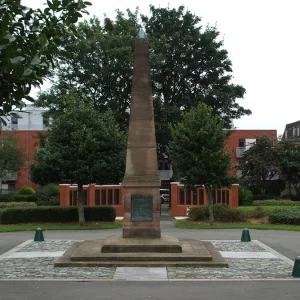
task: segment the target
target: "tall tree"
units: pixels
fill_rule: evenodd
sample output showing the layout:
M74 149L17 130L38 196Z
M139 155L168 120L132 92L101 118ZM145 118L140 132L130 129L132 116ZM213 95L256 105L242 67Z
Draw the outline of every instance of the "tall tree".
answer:
M200 18L181 6L177 9L165 8L157 8L150 5L150 16L141 15L141 21L146 30L149 39L151 50L150 54L157 141L159 154L166 154L170 135L168 123L175 123L182 120L183 114L193 108L199 103L204 103L211 107L214 113L223 119L225 127L229 127L232 120L251 113L238 104L236 100L243 97L245 90L242 86L231 83L232 75L231 62L215 27L202 27ZM56 75L56 82L49 93L45 93L40 96L38 104L61 110L61 106L56 100L58 94L65 93L72 87L76 87L79 94L89 95L98 110L112 109L122 128L127 128L128 122L128 110L130 103L134 38L138 31L139 13L128 10L126 15L118 10L115 21L106 17L103 25L95 18L80 24L77 29L83 37L81 41L68 38L64 44L64 49L73 55L65 63L60 65Z
M71 29L75 29L74 25L82 15L81 13L88 13L85 9L91 3L80 0L47 0L47 5L44 10L38 9L35 10L22 5L20 0L0 0L0 97L0 115L10 112L13 106L20 106L23 98L33 101L29 94L32 86L39 86L49 74L49 68L54 66L54 59L65 54L60 47L63 36Z
M98 182L102 184L109 183L119 183L123 177L125 168L125 157L126 141L125 134L121 132L110 111L101 114L97 112L90 103L85 103L79 100L74 96L63 96L61 101L65 102L66 107L63 113L53 121L50 131L47 136L45 147L40 149L35 156L36 163L31 166L31 179L35 182L44 185L51 182L66 181L78 184L78 202L79 224L82 225L85 223L83 203L83 185Z
M218 117L214 115L213 110L201 102L197 107L184 114L183 121L175 125L170 125L172 141L170 143L170 156L178 174L185 185L188 189L193 189L196 184L204 184L209 206L209 218L210 224L214 224L213 207L213 201L212 190L218 188L228 186L233 182L233 178L228 175L228 172L231 167L231 159L230 154L225 152L224 142L226 137L226 133L223 129L223 123Z
M278 165L280 176L285 182L289 190L289 194L292 195L292 186L300 196L300 155L299 146L294 139L284 139L279 142L277 146L278 160Z
M261 186L261 190L262 194L266 194L267 190L267 184L278 172L278 166L277 168L278 161L278 157L276 149L274 143L268 136L264 135L264 136L256 138L256 142L245 152L243 156L244 162L241 166L242 178L246 183L251 184L257 184Z
M2 189L2 183L7 180L9 175L16 172L21 169L24 164L25 158L24 151L20 145L18 140L13 133L7 133L1 132L0 135L0 194ZM1 123L0 126L1 128Z

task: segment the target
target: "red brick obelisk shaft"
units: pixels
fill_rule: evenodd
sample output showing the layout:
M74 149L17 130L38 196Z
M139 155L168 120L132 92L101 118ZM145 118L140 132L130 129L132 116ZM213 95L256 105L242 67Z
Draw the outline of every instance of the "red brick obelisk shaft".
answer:
M129 125L129 131L127 148L126 169L125 176L122 184L124 187L124 214L123 237L128 238L140 237L151 238L156 238L161 236L160 223L160 195L159 191L160 185L160 181L157 166L156 143L153 104L150 71L148 38L136 38L135 45L134 62ZM152 213L152 221L132 221L132 210L131 203L132 195L152 195L153 202Z

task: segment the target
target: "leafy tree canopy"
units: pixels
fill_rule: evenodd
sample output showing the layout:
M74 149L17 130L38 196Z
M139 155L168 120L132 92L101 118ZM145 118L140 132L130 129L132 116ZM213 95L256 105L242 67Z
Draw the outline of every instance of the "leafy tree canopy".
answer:
M65 181L78 184L78 201L79 223L81 225L85 223L83 204L83 184L100 182L101 184L110 183L119 183L123 177L125 169L125 161L126 137L124 133L120 131L119 127L110 111L101 114L95 111L91 104L79 100L73 95L61 97L61 101L65 103L65 108L61 115L55 119L47 136L44 148L40 148L35 157L36 163L31 166L31 179L35 182L44 185L51 182Z
M223 122L213 113L212 109L205 104L199 103L197 107L184 114L183 120L177 124L170 127L172 140L170 143L170 155L176 171L184 184L189 188L193 188L198 184L204 184L209 201L210 222L213 223L213 214L212 207L213 203L212 196L212 189L224 187L233 183L233 178L227 174L231 167L231 159L230 154L225 151L224 143L227 134L223 129Z
M11 133L3 133L3 131L0 135L0 179L1 183L7 180L9 174L14 173L21 169L24 164L25 158L24 153L22 148L19 144L18 139Z
M118 10L115 20L106 17L102 25L96 17L77 25L77 30L82 38L69 37L65 40L63 47L65 51L73 54L57 68L51 90L40 95L38 105L50 107L52 111L59 111L63 110L61 103L57 102L57 95L64 94L71 88L76 88L78 95L89 95L94 106L100 111L108 109L112 109L122 129L126 129L128 125L128 110L130 103L134 44L133 40L139 29L139 22L144 26L149 39L150 47L151 71L155 112L156 132L159 154L167 154L167 147L170 137L168 123L174 124L182 119L183 114L193 108L199 103L204 103L211 107L214 114L222 118L226 127L230 126L232 120L251 113L235 101L244 97L245 89L240 85L236 85L231 82L232 76L231 62L220 38L217 28L208 26L204 28L201 23L201 18L192 13L181 6L177 9L165 8L157 8L150 5L150 16L140 15L138 11L132 12L128 9L126 14Z
M87 13L86 8L91 3L81 0L47 0L47 5L44 10L38 9L35 10L22 5L20 0L0 0L0 115L7 113L15 106L20 107L23 98L33 101L29 94L32 86L39 86L49 74L49 69L54 66L54 58L64 56L64 50L60 47L64 35L71 29L75 29L74 25L82 15L82 13Z
M244 162L241 166L242 176L243 181L249 184L261 184L261 190L263 194L266 193L266 188L267 182L271 180L278 172L278 154L275 146L273 141L266 135L256 138L256 142L245 152L243 156Z

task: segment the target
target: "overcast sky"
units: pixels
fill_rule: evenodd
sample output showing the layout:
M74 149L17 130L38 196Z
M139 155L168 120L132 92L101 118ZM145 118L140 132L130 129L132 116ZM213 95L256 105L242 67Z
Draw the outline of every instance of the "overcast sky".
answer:
M125 1L117 0L108 1L94 0L88 0L93 4L89 9L90 15L95 15L102 19L104 14L114 18L116 8L125 11L128 7L132 10L139 6L141 13L149 14L149 4L165 7L169 4L170 7L177 7L183 4L192 12L201 17L204 24L216 25L224 40L224 46L228 51L233 67L233 83L240 84L246 88L245 98L239 101L241 105L252 110L252 115L234 121L234 125L239 129L277 129L278 134L283 134L285 124L300 120L299 90L300 82L300 0L180 0L171 0L167 1L161 0L129 0ZM43 6L44 0L22 0L22 4L35 8Z

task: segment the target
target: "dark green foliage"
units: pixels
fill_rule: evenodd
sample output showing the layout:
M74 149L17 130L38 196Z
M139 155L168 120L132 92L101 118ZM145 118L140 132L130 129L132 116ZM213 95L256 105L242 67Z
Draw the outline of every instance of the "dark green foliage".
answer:
M69 37L63 42L62 46L67 53L72 53L68 60L58 66L55 75L56 82L48 93L43 93L39 98L39 104L51 108L51 112L61 112L65 106L59 100L59 95L67 93L71 89L75 87L79 95L89 96L96 109L102 111L111 108L121 128L126 130L128 123L128 109L130 104L133 61L134 39L139 29L139 17L149 38L152 82L155 113L156 135L159 155L167 154L167 146L170 139L170 133L168 123L174 124L181 120L184 113L196 107L198 103L204 103L211 107L216 115L222 118L226 127L230 127L232 120L252 112L244 108L235 100L243 98L245 91L244 87L232 83L232 64L224 47L222 39L216 27L204 26L201 22L201 18L195 15L182 5L176 9L150 6L150 16L140 15L138 11L125 13L118 11L115 19L106 18L101 25L99 20L94 18L79 25L76 29L80 35L80 39Z
M35 190L32 188L27 186L23 186L19 191L18 189L18 194L21 195L31 195L35 194Z
M59 187L55 184L53 183L51 183L47 185L36 191L37 205L40 206L55 205L59 205L60 203L59 196L60 198L60 191Z
M19 145L19 141L16 137L13 132L1 132L1 117L0 119L0 178L3 180L0 182L5 182L8 178L10 173L14 173L20 170L24 164L24 160L25 158L23 148ZM1 82L1 69L0 71L0 84ZM1 103L0 105L0 117L1 115ZM2 188L0 183L0 190ZM1 43L0 46L1 49ZM1 91L1 85L0 88Z
M265 217L269 215L269 211L265 209L262 207L259 206L257 207L254 208L256 209L249 211L246 212L248 218L255 218L257 219Z
M256 206L300 206L300 201L282 200L255 200L254 202L253 200L253 205Z
M46 207L20 208L13 208L5 209L0 211L0 224L13 224L24 223L41 222L43 223L48 222L52 222L54 223L59 222L63 223L74 222L78 222L78 211L77 207L53 207L50 206ZM116 213L115 208L110 206L86 206L85 209L85 215L86 221L100 221L113 222L115 221Z
M253 196L252 192L248 188L241 186L239 186L239 206L247 206L252 205L253 200Z
M194 207L190 208L188 217L189 217L190 220L195 221L204 221L208 220L208 207L204 206L200 207Z
M295 207L293 208L281 208L274 211L270 213L269 219L270 223L277 224L285 224L296 225L300 225L300 207Z
M278 155L274 145L274 141L265 135L262 137L256 137L256 142L245 152L243 157L245 162L241 166L242 176L242 180L249 185L260 185L260 194L267 194L267 185L278 172L277 163L278 159Z
M11 202L12 200L12 196L13 198L14 193L10 193L6 194L0 194L0 202Z
M11 201L16 202L36 202L37 199L35 194L28 195L24 194L26 195L20 194L14 194L11 199Z
M246 217L246 213L240 209L231 207L226 204L217 204L213 206L213 212L215 220L215 221L224 222L241 222L245 221ZM189 218L193 221L208 221L209 217L208 207L191 207L189 213Z
M22 3L22 1L10 0L0 0L0 87L0 115L10 112L15 104L20 107L24 98L28 100L33 100L29 95L32 86L39 86L49 74L49 69L55 65L54 60L57 57L62 57L64 54L60 46L63 38L71 28L74 29L74 25L82 13L86 13L85 9L89 3L82 0L71 0L67 1L51 0L47 0L47 5L44 10L27 8Z

